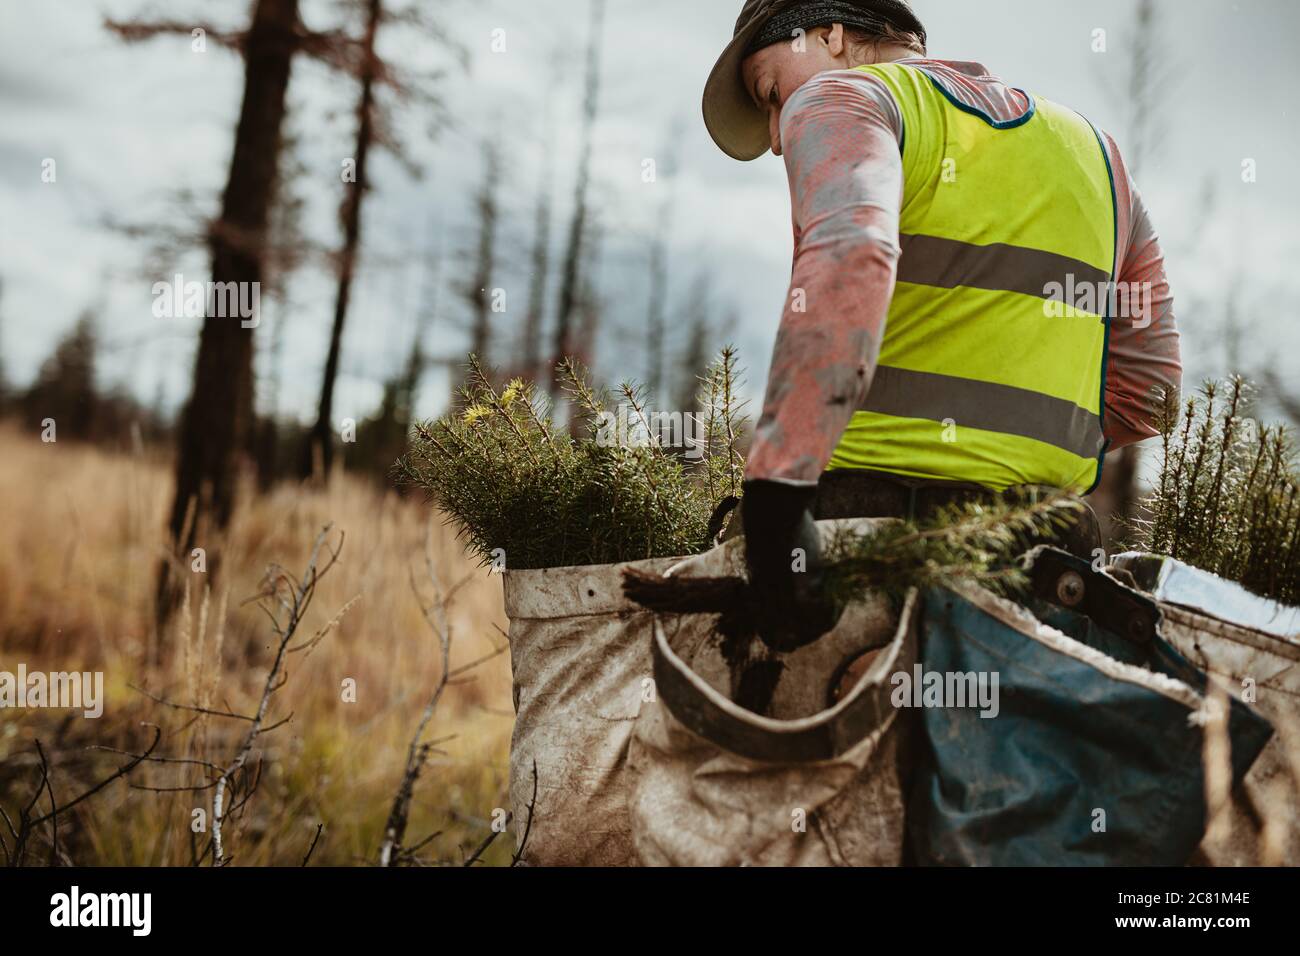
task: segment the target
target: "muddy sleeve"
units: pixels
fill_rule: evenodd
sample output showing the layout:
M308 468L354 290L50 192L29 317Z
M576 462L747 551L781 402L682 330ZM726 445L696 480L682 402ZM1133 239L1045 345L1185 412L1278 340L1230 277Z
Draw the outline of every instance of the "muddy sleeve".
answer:
M795 243L792 277L774 350L765 397L746 470L746 477L802 485L815 484L871 382L893 292L899 249L898 224L903 184L897 108L882 84L867 75L828 73L810 80L787 101L781 117L782 148L790 186Z

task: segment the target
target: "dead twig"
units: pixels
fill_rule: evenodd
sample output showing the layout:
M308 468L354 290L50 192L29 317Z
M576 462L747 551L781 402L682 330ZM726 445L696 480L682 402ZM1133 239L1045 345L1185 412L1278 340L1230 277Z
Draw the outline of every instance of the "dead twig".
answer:
M440 677L426 706L410 743L403 776L391 808L379 854L379 866L384 867L392 865L398 855L409 817L409 809L416 782L428 756L429 745L420 742L451 676L450 659L452 635L447 613L447 595L443 593L432 558L431 547L431 524L424 543L426 571L435 596L427 605L420 595L413 567L410 571L411 589L420 605L422 615L438 641L441 654Z
M320 580L337 564L345 536L341 533L336 547L326 547L333 527L331 523L325 526L316 539L302 577L296 580L282 568L272 564L263 580L263 589L256 599L272 621L272 627L278 639L275 656L266 677L256 713L233 759L221 772L215 783L212 818L213 866L223 866L229 863L224 844L224 826L228 818L237 815L255 792L260 776L261 763L252 784L248 786L247 761L259 736L283 722L268 728L263 727L272 695L285 684L284 662L293 640L316 594ZM237 774L245 787L242 798L226 806L226 797ZM281 617L271 609L272 603L284 613ZM342 612L325 627L332 627ZM323 550L327 556L322 566L321 560Z
M480 844L471 856L466 859L462 865L465 867L469 867L479 860L483 854L497 838L509 825L513 817L513 813L507 812L502 830L493 829L489 835Z
M538 786L538 774L536 760L534 759L532 769L533 788L531 798L527 808L528 812L524 833L517 851L512 858L511 867L517 866L524 854L530 834L537 796Z
M202 715L215 716L251 722L256 718L227 711L220 711L196 706L177 703L155 695L141 688L128 684L128 688L137 692L155 702L172 708L191 712Z
M450 664L453 635L447 611L454 596L473 576L467 575L445 591L437 573L432 551L433 524L431 519L427 528L424 552L425 573L434 596L427 603L421 595L414 568L410 568L410 586L420 606L422 615L438 642L441 660L440 676L422 713L409 746L403 775L391 808L379 854L379 865L384 868L403 862L415 862L412 855L419 847L406 848L402 846L416 784L430 753L439 741L421 743L445 690L454 680L500 654L506 647L494 647L493 652L462 666L453 669Z
M318 823L314 837L301 864L302 867L306 867L316 847L321 835L323 828L323 823Z
M4 845L6 865L12 867L22 866L32 837L46 824L50 824L50 865L55 865L60 858L66 861L68 857L59 850L57 823L59 815L86 801L116 780L126 776L151 755L161 739L162 729L153 725L145 725L152 726L155 732L154 740L143 754L137 755L112 774L60 807L56 801L52 786L50 767L40 740L35 742L41 776L28 803L20 809L17 826L1 806L0 815L11 835L12 846ZM34 810L43 793L48 795L51 808L48 813L36 815Z

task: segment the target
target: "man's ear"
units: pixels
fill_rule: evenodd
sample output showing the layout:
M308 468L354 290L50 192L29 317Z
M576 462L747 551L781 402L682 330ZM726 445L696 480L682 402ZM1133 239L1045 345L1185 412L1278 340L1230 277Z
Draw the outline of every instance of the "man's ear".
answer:
M835 23L824 29L825 33L824 39L828 47L828 51L832 57L839 57L845 53L846 43L843 24Z

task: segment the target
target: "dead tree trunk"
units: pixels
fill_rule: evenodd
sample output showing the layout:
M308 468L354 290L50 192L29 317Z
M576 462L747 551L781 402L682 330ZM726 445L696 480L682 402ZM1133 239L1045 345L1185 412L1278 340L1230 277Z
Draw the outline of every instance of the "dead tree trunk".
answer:
M649 289L646 334L646 352L647 356L646 383L649 393L664 401L668 384L665 371L667 328L666 310L669 280L668 255L678 151L677 146L684 134L684 124L680 117L674 121L661 149L653 184L661 192L655 230L651 241L649 271Z
M465 291L473 313L470 350L485 368L490 368L492 296L491 281L495 266L496 235L499 217L497 196L501 174L501 161L499 148L489 136L482 145L483 178L476 204L479 222L479 231L474 273Z
M711 360L710 339L714 333L711 320L711 300L710 273L705 269L697 274L689 293L687 316L688 338L676 361L677 376L674 384L676 388L675 407L685 412L695 410L701 385L701 377L705 374Z
M344 242L338 264L338 278L335 307L329 347L322 379L317 419L308 436L302 464L303 478L314 474L318 455L323 475L328 474L333 458L332 423L332 402L340 362L341 344L348 310L360 239L362 201L367 187L367 159L374 136L374 89L376 78L375 40L382 15L382 0L368 0L366 28L363 43L361 70L361 93L357 108L357 130L354 160L353 181L349 183L341 209Z
M599 88L599 43L604 10L604 0L592 0L590 32L587 52L582 143L575 189L575 202L562 269L562 278L557 314L551 380L552 390L558 394L559 388L555 368L556 364L570 353L573 345L571 327L581 288L579 268L587 216L587 197L592 147L592 133L596 112Z
M662 399L664 393L664 347L666 335L666 316L665 299L667 283L666 206L661 208L658 228L651 245L649 270L650 282L646 334L647 363L646 380L649 393Z
M541 347L550 254L552 157L548 123L547 137L544 146L543 169L537 204L534 242L531 257L531 280L529 303L522 334L523 376L531 381L537 377L541 360Z
M596 277L599 267L599 260L602 244L599 222L588 223L588 232L586 244L588 251L584 261L584 268L576 310L578 325L578 335L572 351L575 358L590 371L595 367L600 329L602 324L604 304L598 291Z
M245 47L245 87L227 184L223 196L220 217L211 230L212 281L247 290L260 283L266 227L275 187L286 96L298 20L298 0L258 0ZM245 328L239 316L225 317L210 313L204 318L195 365L192 393L182 415L178 443L175 492L168 528L180 559L186 560L200 532L226 528L234 507L237 455L247 430L252 376L253 328ZM177 593L166 563L159 573L158 608L160 620L169 615Z

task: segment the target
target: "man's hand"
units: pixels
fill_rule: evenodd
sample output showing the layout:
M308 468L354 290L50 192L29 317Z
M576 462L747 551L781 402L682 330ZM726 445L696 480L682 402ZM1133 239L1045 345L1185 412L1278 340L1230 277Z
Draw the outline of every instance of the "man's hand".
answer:
M818 535L812 513L817 488L756 480L745 482L742 515L750 589L759 636L772 650L788 652L811 643L835 626L843 609L825 594L824 572Z

